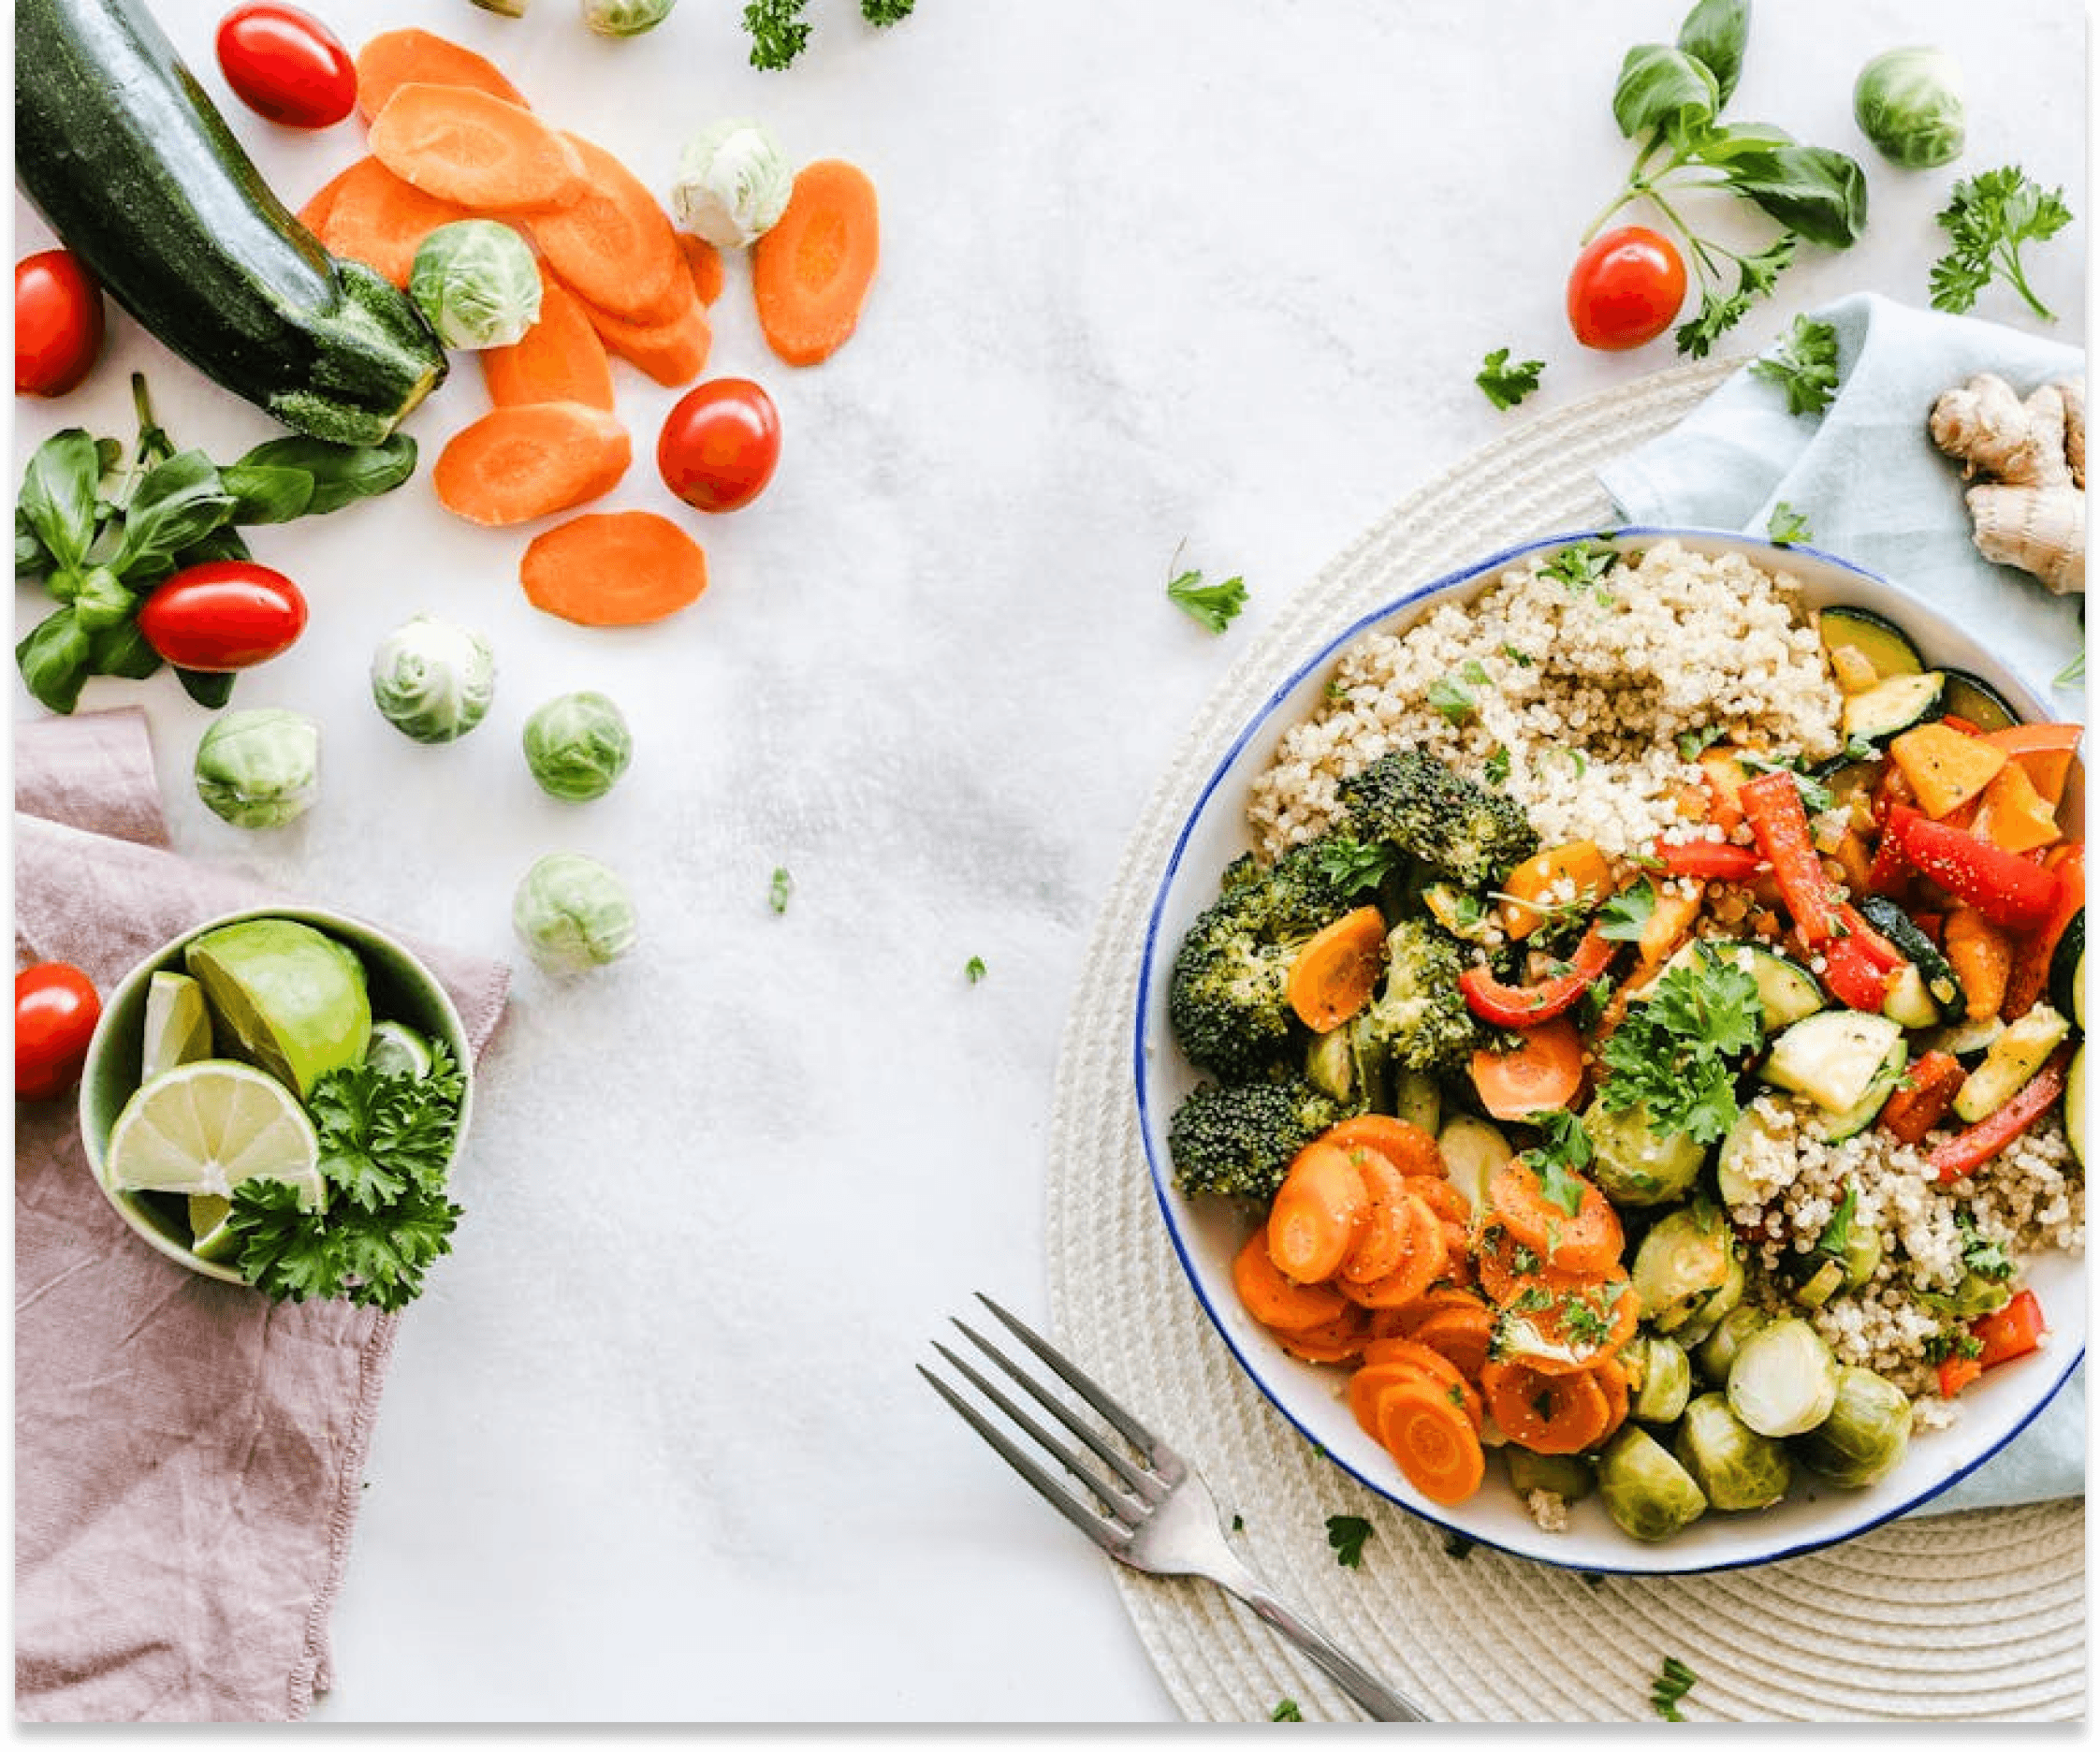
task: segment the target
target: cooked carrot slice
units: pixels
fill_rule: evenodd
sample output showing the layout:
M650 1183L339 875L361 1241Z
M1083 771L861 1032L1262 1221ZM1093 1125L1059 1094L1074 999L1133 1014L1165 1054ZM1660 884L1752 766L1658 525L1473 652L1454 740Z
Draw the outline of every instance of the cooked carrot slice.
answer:
M528 110L471 87L412 83L398 87L373 120L368 137L369 151L399 177L428 193L485 213L544 212L581 198L587 184L581 159L568 140Z
M1389 1275L1402 1263L1409 1242L1406 1215L1395 1207L1398 1200L1407 1188L1407 1179L1387 1159L1375 1150L1359 1147L1346 1151L1361 1174L1369 1204L1355 1243L1338 1272L1342 1278L1364 1283Z
M1362 1011L1375 993L1384 964L1385 925L1378 907L1360 906L1315 933L1294 956L1286 981L1286 998L1298 1018L1316 1032L1327 1033Z
M1603 1439L1611 1425L1611 1406L1603 1383L1593 1370L1549 1374L1519 1362L1491 1360L1481 1367L1480 1389L1488 1412L1505 1436L1515 1444L1539 1453L1575 1453Z
M1478 1490L1484 1475L1484 1456L1478 1431L1464 1410L1426 1381L1399 1382L1382 1389L1378 1401L1378 1438L1410 1483L1433 1501L1449 1507L1465 1501Z
M776 355L789 364L811 365L833 354L854 331L879 262L879 208L873 182L855 166L835 159L811 162L796 175L789 202L779 222L755 241L751 252L753 293L762 330Z
M704 305L712 305L720 296L724 285L725 271L721 251L711 242L690 232L678 232L678 241L685 258L695 292Z
M384 30L368 40L356 56L358 110L368 123L374 118L398 88L410 82L474 88L524 109L530 107L525 97L491 61L460 44L419 28Z
M1566 1184L1579 1195L1573 1211L1545 1190L1538 1167L1519 1157L1498 1171L1489 1184L1489 1204L1493 1215L1517 1242L1535 1250L1547 1265L1581 1273L1609 1269L1623 1252L1624 1236L1617 1215L1600 1190L1582 1175L1565 1171Z
M572 402L611 412L614 408L614 382L606 350L578 299L543 270L540 315L520 340L510 345L484 349L478 354L490 400L495 406L521 406L548 402Z
M1559 1373L1589 1368L1601 1357L1611 1355L1631 1338L1638 1323L1640 1301L1628 1279L1599 1275L1589 1281L1550 1290L1542 1284L1505 1305L1498 1326L1504 1353L1543 1373Z
M635 325L585 302L583 309L606 349L665 387L679 387L700 376L711 350L712 330L704 307L688 286L679 313L668 321L652 325Z
M690 606L703 594L708 582L706 557L701 546L678 525L654 513L634 510L582 515L543 532L529 544L520 564L520 577L527 598L539 608L579 624L598 626L636 625L662 620Z
M611 413L577 402L544 402L525 406L499 407L461 430L444 446L431 474L439 502L470 521L491 526L523 522L558 512L604 494L618 483L632 460L632 444L626 429Z
M1476 1050L1469 1059L1469 1073L1483 1107L1495 1117L1518 1121L1542 1110L1571 1107L1581 1088L1584 1073L1584 1042L1572 1015L1563 1015L1538 1025L1510 1031L1513 1044Z
M1449 1307L1486 1309L1487 1306L1479 1291L1440 1282L1413 1301L1381 1312L1384 1321L1373 1321L1379 1336L1411 1336L1418 1326L1431 1316Z
M1364 1362L1349 1378L1348 1399L1355 1422L1374 1439L1379 1438L1377 1424L1378 1401L1386 1387L1411 1380L1422 1382L1463 1410L1477 1431L1484 1416L1484 1403L1472 1384L1450 1369L1426 1366L1423 1362L1396 1357L1373 1362L1366 1353Z
M1337 1291L1325 1284L1298 1284L1284 1277L1270 1259L1264 1231L1258 1227L1247 1238L1235 1256L1232 1272L1235 1289L1247 1311L1263 1325L1278 1333L1312 1331L1341 1318L1349 1305Z
M1324 1365L1350 1362L1358 1356L1368 1335L1369 1317L1364 1310L1345 1302L1343 1313L1332 1321L1311 1328L1278 1334L1278 1341L1284 1350L1305 1361Z
M1412 1329L1413 1341L1448 1358L1465 1378L1476 1380L1491 1350L1495 1328L1495 1315L1475 1297L1466 1301L1448 1304L1428 1314Z
M1445 1222L1466 1226L1472 1218L1471 1206L1465 1193L1449 1180L1440 1175L1419 1175L1409 1178L1409 1190L1423 1201Z
M1369 1214L1370 1201L1363 1175L1348 1152L1316 1143L1304 1147L1292 1160L1271 1204L1266 1225L1271 1259L1287 1277L1299 1283L1323 1282L1333 1277L1347 1260Z
M399 286L406 288L416 250L427 236L440 226L472 216L467 209L416 188L400 179L376 159L368 156L354 163L321 192L330 197L314 227L322 243L336 256L364 263Z
M1381 1153L1404 1175L1443 1175L1446 1168L1435 1136L1424 1129L1393 1116L1367 1112L1340 1120L1322 1132L1318 1140L1345 1148L1366 1147Z
M1401 1264L1381 1278L1360 1282L1344 1278L1337 1280L1341 1292L1349 1299L1370 1308L1398 1307L1416 1300L1446 1275L1450 1259L1449 1245L1443 1224L1431 1208L1410 1189L1394 1201L1393 1211L1403 1223L1406 1239Z

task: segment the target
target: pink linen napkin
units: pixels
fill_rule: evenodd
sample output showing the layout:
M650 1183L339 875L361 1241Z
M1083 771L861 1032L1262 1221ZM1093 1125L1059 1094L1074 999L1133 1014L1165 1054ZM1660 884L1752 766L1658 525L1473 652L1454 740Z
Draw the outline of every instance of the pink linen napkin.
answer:
M16 1678L18 1716L34 1721L297 1720L329 1686L327 1624L345 1562L365 1456L399 1318L339 1302L284 1303L189 1272L148 1248L125 1227L91 1180L70 1100L16 1106L15 1299ZM145 955L203 919L274 897L168 853L144 715L133 708L16 725L15 907L17 964L57 958L78 964L105 994ZM500 1018L509 978L503 966L416 945L455 1000L477 1058Z

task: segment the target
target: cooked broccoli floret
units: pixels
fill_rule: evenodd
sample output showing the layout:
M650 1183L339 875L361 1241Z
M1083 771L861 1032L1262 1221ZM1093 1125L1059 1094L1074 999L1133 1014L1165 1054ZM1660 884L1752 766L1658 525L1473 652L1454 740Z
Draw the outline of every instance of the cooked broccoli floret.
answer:
M1341 783L1338 795L1346 811L1339 826L1362 840L1386 840L1467 888L1487 888L1539 849L1539 838L1519 806L1507 795L1457 773L1416 749L1392 751Z
M1184 1192L1248 1197L1265 1202L1273 1198L1292 1159L1311 1139L1353 1110L1320 1093L1301 1077L1285 1073L1268 1081L1197 1087L1183 1102L1170 1121L1168 1142L1176 1184Z
M1379 991L1358 1023L1370 1042L1396 1066L1434 1073L1456 1071L1489 1039L1486 1032L1468 1009L1457 983L1466 962L1458 941L1426 917L1409 915L1393 927L1387 936L1387 968Z
M1291 963L1305 939L1348 910L1350 903L1320 864L1316 843L1294 848L1264 870L1245 855L1226 869L1219 898L1195 919L1178 952L1169 988L1168 1023L1190 1062L1229 1081L1246 1079L1273 1063L1292 1040L1295 1023L1285 990Z

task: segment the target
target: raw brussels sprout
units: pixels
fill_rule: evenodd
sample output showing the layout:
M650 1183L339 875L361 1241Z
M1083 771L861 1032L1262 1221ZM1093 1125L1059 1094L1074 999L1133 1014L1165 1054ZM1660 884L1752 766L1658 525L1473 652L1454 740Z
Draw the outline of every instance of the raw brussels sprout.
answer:
M1670 1424L1681 1416L1691 1395L1691 1364L1685 1350L1674 1339L1666 1336L1650 1334L1641 1336L1626 1347L1622 1356L1635 1382L1629 1415L1645 1424Z
M1841 1368L1836 1400L1830 1414L1816 1427L1799 1439L1797 1450L1804 1464L1839 1487L1860 1488L1879 1481L1903 1460L1912 1425L1913 1410L1910 1399L1901 1389L1868 1368L1848 1365Z
M543 856L529 869L515 893L513 912L514 927L539 966L554 973L577 973L612 961L631 951L637 938L635 912L624 885L615 872L597 860L580 854L561 853Z
M1773 1318L1762 1308L1747 1304L1740 1304L1723 1315L1712 1330L1698 1345L1693 1353L1700 1377L1714 1388L1724 1387L1736 1356L1743 1341Z
M1791 1482L1791 1462L1783 1443L1752 1430L1731 1410L1724 1394L1708 1392L1691 1400L1686 1407L1674 1443L1674 1454L1699 1487L1711 1507L1727 1512L1766 1508L1784 1496Z
M632 758L633 739L626 720L616 704L603 694L585 691L561 695L542 705L527 719L523 733L524 756L535 780L548 795L569 801L591 800L606 794L625 771Z
M1595 1154L1588 1170L1601 1190L1616 1205L1647 1207L1678 1202L1691 1191L1705 1160L1705 1147L1685 1133L1660 1134L1652 1127L1643 1102L1614 1111L1594 1101L1581 1117Z
M672 206L681 226L721 248L745 248L775 225L785 209L795 182L793 171L771 134L756 121L726 120L713 124L693 137L682 151L671 194Z
M1520 1497L1539 1489L1553 1494L1566 1502L1576 1502L1588 1495L1596 1484L1595 1469L1590 1460L1579 1454L1542 1454L1509 1442L1502 1451L1510 1484Z
M1627 1535L1649 1542L1667 1539L1699 1519L1708 1506L1705 1496L1688 1471L1648 1431L1630 1424L1624 1425L1600 1453L1597 1465L1597 1481L1601 1498L1611 1518Z
M1743 1340L1729 1367L1725 1391L1729 1409L1754 1431L1773 1438L1801 1435L1821 1424L1835 1405L1841 1369L1827 1342L1806 1320L1787 1315L1766 1323Z
M1959 64L1947 53L1934 47L1916 46L1889 50L1869 60L1857 78L1854 93L1855 118L1863 134L1890 162L1911 169L1945 166L1960 155L1965 143L1963 80Z
M471 630L433 617L417 616L394 630L375 649L370 671L374 702L382 715L403 734L419 742L441 743L461 737L483 721L493 697L495 673L492 654L486 641Z
M195 778L199 796L212 811L235 825L258 829L284 825L305 812L318 796L319 725L313 718L284 708L246 708L225 712L205 731L195 756Z
M674 9L677 0L581 0L581 12L585 22L593 32L609 36L628 36L643 34L664 22Z
M440 226L426 236L415 254L407 290L445 347L481 349L515 344L539 318L543 283L532 250L518 231L497 220L469 219Z
M1637 1251L1631 1274L1646 1321L1654 1332L1671 1334L1699 1319L1714 1319L1742 1297L1743 1267L1733 1232L1721 1209L1703 1198L1667 1214L1647 1232Z

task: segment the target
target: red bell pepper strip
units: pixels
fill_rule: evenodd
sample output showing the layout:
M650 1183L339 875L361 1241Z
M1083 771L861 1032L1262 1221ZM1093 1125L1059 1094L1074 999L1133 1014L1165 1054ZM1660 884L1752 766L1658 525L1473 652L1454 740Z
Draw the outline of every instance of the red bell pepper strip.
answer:
M1658 839L1653 854L1670 875L1742 883L1756 873L1763 861L1757 851L1732 842L1703 840L1680 842Z
M1850 935L1831 939L1821 947L1822 982L1834 999L1850 1009L1871 1013L1881 1012L1894 976L1880 964L1861 939Z
M1893 897L1900 896L1913 871L1895 835L1883 832L1878 840L1868 870L1867 888L1871 894Z
M1931 1049L1910 1064L1903 1083L1889 1094L1877 1117L1877 1123L1902 1142L1916 1146L1944 1117L1967 1073L1957 1058L1944 1050Z
M1975 908L1992 922L2017 932L2033 931L2045 922L2056 905L2060 886L2056 871L2005 851L1965 831L1928 818L1917 810L1899 805L1890 810L1886 831L1898 840L1903 854L1923 875Z
M2008 1022L2028 1012L2048 989L2049 970L2058 943L2073 917L2083 908L2085 898L2084 847L2081 840L2052 848L2043 867L2055 874L2059 885L2055 906L2040 927L2018 939L2000 1015Z
M1566 972L1525 986L1513 986L1496 980L1483 964L1471 965L1460 976L1458 986L1472 1014L1495 1026L1517 1028L1534 1027L1570 1009L1607 970L1617 945L1594 925L1580 942Z
M1780 894L1805 942L1813 949L1844 933L1844 924L1838 911L1839 898L1814 846L1807 817L1793 774L1781 770L1762 773L1743 784L1736 793L1765 860L1771 865Z
M1949 1356L1936 1365L1938 1392L1942 1398L1953 1398L1963 1388L1980 1377L1983 1369L1980 1360L1974 1356Z
M2036 1074L1996 1111L1936 1147L1925 1159L1925 1167L1943 1184L1959 1179L1992 1159L2045 1115L2064 1092L2074 1045L2068 1042L2058 1048Z
M2035 1350L2048 1329L2038 1300L2031 1289L2023 1289L2011 1297L2005 1306L1975 1321L1970 1330L1982 1346L1977 1359L1984 1370Z

